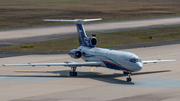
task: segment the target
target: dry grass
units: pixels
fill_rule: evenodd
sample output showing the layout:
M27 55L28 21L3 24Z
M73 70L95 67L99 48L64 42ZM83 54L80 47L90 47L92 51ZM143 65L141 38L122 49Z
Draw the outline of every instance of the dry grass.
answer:
M56 22L43 22L40 20L45 18L60 19L75 19L80 18L78 19L93 18L103 18L103 22L105 20L119 20L126 19L147 18L152 17L169 16L180 15L180 1L178 0L0 0L0 29L5 28L30 27L29 26L51 25L60 24Z
M131 31L119 32L111 33L97 34L98 43L97 47L106 47L104 48L121 46L134 45L145 44L150 43L154 43L171 41L175 41L180 40L180 25L179 27L161 28L147 29L143 30ZM23 49L19 48L23 45L8 46L6 47L0 47L0 51L3 52L32 52L30 53L37 52L60 52L69 51L72 49L76 49L78 46L78 38L77 37L71 38L55 40L40 42L28 44L24 44L27 45L33 45L34 47L35 48ZM153 39L139 39L139 36L153 36Z

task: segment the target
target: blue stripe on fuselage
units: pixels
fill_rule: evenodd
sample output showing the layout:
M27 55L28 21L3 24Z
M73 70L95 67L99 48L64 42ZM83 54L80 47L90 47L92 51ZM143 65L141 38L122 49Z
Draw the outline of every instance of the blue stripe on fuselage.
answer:
M108 61L100 60L103 61L104 64L109 68L119 70L123 70L133 72L132 70L127 69L119 64L113 60L105 56L99 55L88 55L90 56L85 56L85 58L95 57L96 56L100 56L105 58L113 62L114 63L112 63Z
M103 62L108 68L118 70L123 70L131 72L134 72L132 71L127 69L114 63L112 63L108 61L100 60L102 61L103 61Z

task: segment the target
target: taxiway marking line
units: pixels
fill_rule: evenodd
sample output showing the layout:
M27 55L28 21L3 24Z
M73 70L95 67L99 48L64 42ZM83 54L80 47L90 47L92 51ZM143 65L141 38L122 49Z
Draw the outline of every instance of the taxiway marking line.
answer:
M122 79L118 77L117 77L113 79L123 80L121 81L126 81L126 79Z
M94 67L91 69L92 70L90 71L94 73L93 69L96 67Z
M91 72L97 74L97 75L101 75L103 73L96 73L94 72L94 68L95 68L97 67L93 67L91 70Z

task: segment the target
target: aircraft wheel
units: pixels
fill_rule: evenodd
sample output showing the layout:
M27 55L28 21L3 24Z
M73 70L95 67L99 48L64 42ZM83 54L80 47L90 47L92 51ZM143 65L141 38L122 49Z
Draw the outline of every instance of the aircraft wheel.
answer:
M127 82L131 82L132 81L131 77L127 77L126 81L127 79Z
M73 76L73 72L69 72L69 75L72 76Z
M74 71L73 76L77 76L77 72L75 72Z
M77 76L77 72L69 72L69 75L72 76Z

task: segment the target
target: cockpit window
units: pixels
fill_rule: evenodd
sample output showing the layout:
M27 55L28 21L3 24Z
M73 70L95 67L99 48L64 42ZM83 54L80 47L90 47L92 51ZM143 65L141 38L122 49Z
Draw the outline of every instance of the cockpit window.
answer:
M131 58L129 61L134 63L139 62L141 62L141 60L136 58Z

